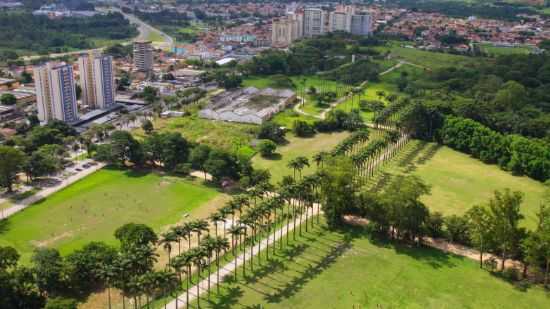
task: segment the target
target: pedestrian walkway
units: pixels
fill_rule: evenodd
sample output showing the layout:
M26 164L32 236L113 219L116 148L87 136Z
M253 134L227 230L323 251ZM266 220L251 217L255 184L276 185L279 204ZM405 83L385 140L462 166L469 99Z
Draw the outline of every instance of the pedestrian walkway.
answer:
M266 249L268 245L271 245L283 237L288 233L292 232L294 228L293 224L285 225L275 232L270 234L268 238L262 240L259 246L253 246L252 248L248 248L246 253L239 254L236 258L236 266L235 263L235 258L230 262L221 268L219 274L220 278L224 278L225 276L230 275L237 269L252 258L254 257L260 252ZM186 293L183 293L166 305L166 309L184 308L186 305ZM208 277L198 283L199 295L207 293L208 289ZM190 304L197 299L197 284L188 289ZM307 215L302 215L299 221L295 222L297 227L308 219L317 215L307 211ZM216 285L217 273L213 272L210 276L211 289L214 289Z

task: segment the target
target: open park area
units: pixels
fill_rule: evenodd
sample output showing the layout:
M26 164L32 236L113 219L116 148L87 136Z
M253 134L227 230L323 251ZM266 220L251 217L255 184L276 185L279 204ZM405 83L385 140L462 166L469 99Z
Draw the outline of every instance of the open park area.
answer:
M326 133L320 133L310 138L301 138L288 135L287 139L288 143L277 148L276 153L272 158L264 158L257 154L252 160L253 166L258 169L267 169L271 174L271 182L275 184L281 180L285 176L293 175L293 170L288 165L289 162L299 156L303 156L308 158L310 166L306 167L302 170L302 175L307 175L312 173L316 170L316 166L312 159L314 155L321 151L330 151L340 142L349 136L349 132Z
M175 177L159 175L155 173L104 169L93 174L2 222L0 226L0 246L12 246L18 250L24 262L28 262L34 248L45 246L58 248L62 254L68 253L91 241L102 241L112 244L116 243L113 233L119 227L127 223L145 223L159 232L162 227L182 221L185 215L195 216L202 212L208 214L220 205L209 205L220 195L218 191L195 182Z
M368 185L371 190L380 190L394 178L399 175L413 174L419 177L431 187L431 194L422 197L422 201L433 211L439 211L446 215L462 215L473 206L485 203L492 197L495 190L509 189L524 192L524 197L521 211L525 218L524 224L533 229L536 224L536 214L542 201L545 188L543 184L527 177L519 177L502 170L497 165L489 165L467 155L437 144L413 140L407 146L396 158L389 163L370 180Z
M207 301L205 296L201 302L201 308L392 308L545 308L550 304L546 293L539 287L519 287L479 268L475 261L433 249L391 243L371 238L371 234L358 227L349 227L345 230L331 231L321 224L275 255L269 263L265 262L263 267L257 268L244 279L240 273L237 280L227 277L220 294Z

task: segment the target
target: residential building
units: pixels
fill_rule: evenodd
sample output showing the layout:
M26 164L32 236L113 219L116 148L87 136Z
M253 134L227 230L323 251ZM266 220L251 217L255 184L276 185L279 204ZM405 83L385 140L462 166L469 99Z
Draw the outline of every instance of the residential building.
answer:
M280 47L286 47L290 45L293 41L302 37L303 35L303 15L299 14L291 13L283 17L273 20L272 27L272 36L271 41L273 46Z
M113 63L113 58L110 56L98 54L83 54L78 60L80 75L80 79L82 91L82 104L88 106L93 109L107 109L115 104L115 87Z
M320 8L304 8L304 18L303 35L306 37L312 37L324 34L326 31L326 17L327 13Z
M152 72L153 66L153 49L151 41L135 41L133 45L134 66L136 71L146 73Z
M34 75L37 100L38 118L43 122L47 122L55 119L69 123L72 123L78 120L78 114L75 87L73 73L73 69L71 65L63 64L58 64L51 62L47 64L40 66L34 68Z
M347 12L331 12L329 16L329 30L330 32L339 31L350 32L351 26L351 15L346 13Z
M351 23L350 32L355 35L371 35L372 33L372 19L371 15L365 12L364 13L360 13L351 15Z

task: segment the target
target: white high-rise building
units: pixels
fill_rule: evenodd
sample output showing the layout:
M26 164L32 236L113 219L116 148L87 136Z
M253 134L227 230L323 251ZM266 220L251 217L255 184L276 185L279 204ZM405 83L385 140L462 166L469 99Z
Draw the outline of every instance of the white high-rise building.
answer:
M69 123L74 122L78 120L78 115L75 86L72 66L65 64L48 63L48 64L34 68L34 74L37 99L38 119L43 122L47 122L55 119Z
M134 64L136 71L147 73L151 72L153 68L153 50L151 41L134 41L133 48Z
M303 15L299 14L292 13L274 20L272 24L272 45L276 47L285 47L289 46L292 42L302 37L303 35Z
M93 108L105 109L115 105L115 86L113 60L111 56L96 54L89 55L85 54L78 59L80 74L80 79L82 90L82 103Z
M312 37L324 34L326 31L326 12L320 8L304 8L304 20L303 35L306 37Z
M330 32L339 31L350 32L351 24L351 15L345 12L331 12L329 15L329 30Z

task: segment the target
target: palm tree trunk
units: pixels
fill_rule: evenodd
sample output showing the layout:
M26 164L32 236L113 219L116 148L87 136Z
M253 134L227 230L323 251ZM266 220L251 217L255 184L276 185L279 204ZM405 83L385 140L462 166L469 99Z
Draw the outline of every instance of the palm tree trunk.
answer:
M192 266L188 265L187 281L186 294L186 308L188 309L189 307L189 292L191 276L191 267Z
M209 251L208 262L208 299L210 299L210 297L211 281L211 259L210 255L211 253Z
M201 268L200 263L197 264L198 268L198 277L196 287L197 285L197 307L200 308L200 278Z
M110 309L112 308L111 299L111 289L109 285L107 289L108 291L108 308Z
M221 293L220 292L219 285L220 277L219 279L220 269L219 256L219 252L220 251L216 250L216 257L217 273L217 287L216 285L217 290L217 294Z

